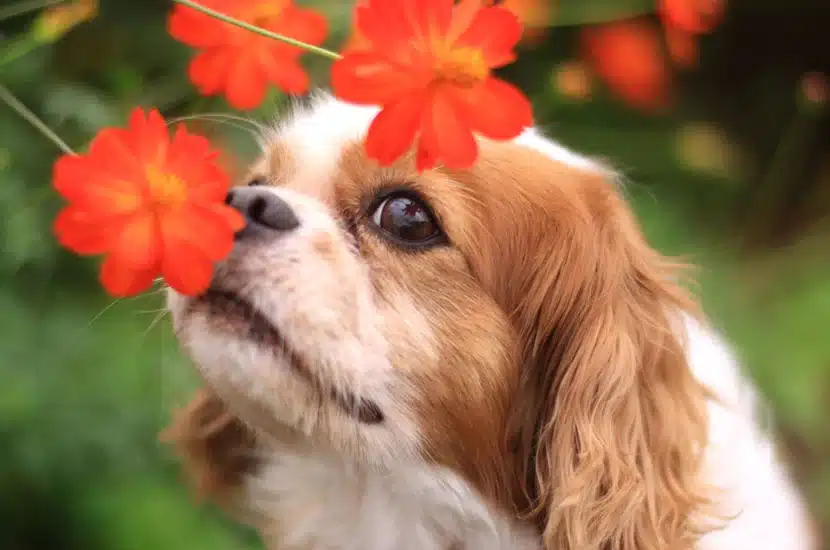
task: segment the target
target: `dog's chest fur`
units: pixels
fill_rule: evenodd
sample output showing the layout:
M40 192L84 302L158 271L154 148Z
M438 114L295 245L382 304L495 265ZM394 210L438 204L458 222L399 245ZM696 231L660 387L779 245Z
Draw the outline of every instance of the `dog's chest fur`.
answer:
M538 548L537 536L492 509L462 480L453 474L420 464L405 466L391 472L359 470L333 457L301 453L279 452L248 483L248 501L269 550L507 550L533 550Z

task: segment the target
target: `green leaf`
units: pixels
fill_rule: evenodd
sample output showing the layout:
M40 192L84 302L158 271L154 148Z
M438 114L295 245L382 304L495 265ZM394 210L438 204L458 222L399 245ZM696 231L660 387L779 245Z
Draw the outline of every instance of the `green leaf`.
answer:
M653 13L656 9L655 0L562 0L554 10L551 23L554 26L571 26L603 23Z
M121 113L101 94L92 88L78 84L62 83L56 85L45 100L44 108L48 116L59 124L70 122L77 125L82 132L92 135L104 127L117 125L121 119Z

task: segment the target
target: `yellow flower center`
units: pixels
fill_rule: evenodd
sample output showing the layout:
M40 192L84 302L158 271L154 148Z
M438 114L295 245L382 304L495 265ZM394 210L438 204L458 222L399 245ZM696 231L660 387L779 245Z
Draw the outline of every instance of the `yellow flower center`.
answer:
M161 170L157 167L153 166L148 166L145 171L146 180L148 184L150 197L154 205L175 208L180 206L187 200L187 189L185 183L176 175Z
M437 79L447 81L460 86L469 87L482 82L489 76L489 68L481 51L474 48L455 48L437 56L435 70Z

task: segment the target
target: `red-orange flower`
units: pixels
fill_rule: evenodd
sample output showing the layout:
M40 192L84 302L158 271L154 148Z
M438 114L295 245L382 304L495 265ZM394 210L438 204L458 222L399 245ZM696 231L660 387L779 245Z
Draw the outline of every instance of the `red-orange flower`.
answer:
M550 0L478 0L482 7L497 5L514 13L525 30L520 40L525 43L537 41L543 38L550 25L553 9ZM365 49L370 43L361 33L357 27L353 26L345 43L342 47L342 51ZM368 0L357 0L357 6L365 5Z
M169 285L181 293L193 295L204 291L210 283L214 263L230 253L234 234L245 225L241 214L223 203L230 182L217 163L218 154L203 137L190 134L180 125L171 141L165 122L156 110L145 112L137 108L132 112L128 129L112 128L102 130L91 143L88 155L65 155L55 163L53 183L57 191L70 202L58 215L53 228L61 245L81 255L106 255L100 274L101 282L110 294L120 296L136 294L148 288L157 276L162 275Z
M672 27L692 35L707 33L720 23L724 13L724 0L659 0L659 13L666 27Z
M498 5L516 14L523 26L525 30L522 40L525 43L537 42L544 38L550 25L555 10L552 0L484 0L485 5Z
M662 53L660 37L657 30L644 20L628 20L586 27L581 32L581 40L585 59L590 62L598 76L603 79L610 89L631 106L645 110L652 110L664 107L668 101L670 76L667 65Z
M189 67L189 77L202 95L224 94L230 105L238 109L255 109L263 100L269 83L291 94L301 94L309 89L309 78L298 60L303 50L271 38L265 37L222 21L182 5L176 5L169 18L169 32L174 38L201 51L192 61ZM291 0L202 0L201 5L273 32L313 45L320 45L326 36L327 22L319 13L295 6Z
M516 87L492 76L492 69L507 65L515 59L513 49L521 37L521 26L515 15L502 7L482 7L480 0L463 0L455 6L453 0L368 0L356 9L356 25L367 43L347 52L332 67L332 86L337 97L358 104L380 105L382 109L369 128L365 146L368 155L383 165L389 164L406 152L417 138L416 166L420 171L441 162L447 167L459 169L469 167L475 160L478 148L473 133L495 140L512 139L533 122L531 104Z
M663 22L668 54L677 65L688 68L696 64L698 59L698 36L709 32L722 20L724 13L724 0L660 0L658 12Z

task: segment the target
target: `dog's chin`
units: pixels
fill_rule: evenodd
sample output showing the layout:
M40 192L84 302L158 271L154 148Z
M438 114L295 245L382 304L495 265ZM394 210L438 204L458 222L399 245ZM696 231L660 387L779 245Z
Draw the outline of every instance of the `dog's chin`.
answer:
M315 368L314 359L299 352L270 318L242 294L226 288L214 286L203 295L193 298L171 294L169 302L177 335L205 379L215 392L252 425L268 433L284 430L286 425L312 435L320 424L330 425L340 419L360 425L378 425L384 422L384 412L375 401L359 397L351 390L326 379L320 369Z

